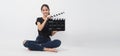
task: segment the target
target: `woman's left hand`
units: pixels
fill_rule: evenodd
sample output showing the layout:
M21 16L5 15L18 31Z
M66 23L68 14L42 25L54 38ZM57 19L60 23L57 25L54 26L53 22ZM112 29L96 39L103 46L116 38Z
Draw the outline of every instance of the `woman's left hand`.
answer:
M52 31L52 36L56 33L59 31Z

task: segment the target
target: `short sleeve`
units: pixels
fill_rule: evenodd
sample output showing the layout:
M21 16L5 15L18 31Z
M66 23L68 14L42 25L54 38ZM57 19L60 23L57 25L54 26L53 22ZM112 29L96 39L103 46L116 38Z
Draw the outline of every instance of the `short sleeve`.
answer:
M35 23L37 26L37 22L40 22L42 25L43 21L42 17L38 17Z

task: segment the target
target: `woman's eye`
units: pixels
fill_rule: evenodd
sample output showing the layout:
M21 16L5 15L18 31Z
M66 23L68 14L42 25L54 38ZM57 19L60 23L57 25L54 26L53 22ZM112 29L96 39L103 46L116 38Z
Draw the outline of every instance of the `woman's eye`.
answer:
M48 9L44 10L47 11L47 10Z

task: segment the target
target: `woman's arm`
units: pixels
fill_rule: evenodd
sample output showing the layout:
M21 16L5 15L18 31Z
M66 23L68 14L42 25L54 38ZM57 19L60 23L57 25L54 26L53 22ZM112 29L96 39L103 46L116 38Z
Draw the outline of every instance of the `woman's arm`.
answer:
M51 15L48 15L42 24L39 22L37 22L38 30L41 31L44 27L44 26L49 18L51 18Z
M44 20L45 21L41 24L40 22L37 22L38 30L41 31L44 27L45 23L46 25L47 20L48 19Z

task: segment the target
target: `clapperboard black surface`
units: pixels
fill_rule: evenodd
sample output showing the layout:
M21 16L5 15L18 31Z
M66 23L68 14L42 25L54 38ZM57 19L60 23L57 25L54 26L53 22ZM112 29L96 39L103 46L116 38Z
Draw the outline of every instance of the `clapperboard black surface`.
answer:
M51 19L48 19L48 24L47 24L49 28L50 31L65 31L65 19L63 18L53 18L62 14L64 14L64 12L62 12L54 15L53 15Z
M48 24L49 30L54 31L65 31L65 19L60 19L62 18L58 19L54 18L56 19L50 19L48 20Z

